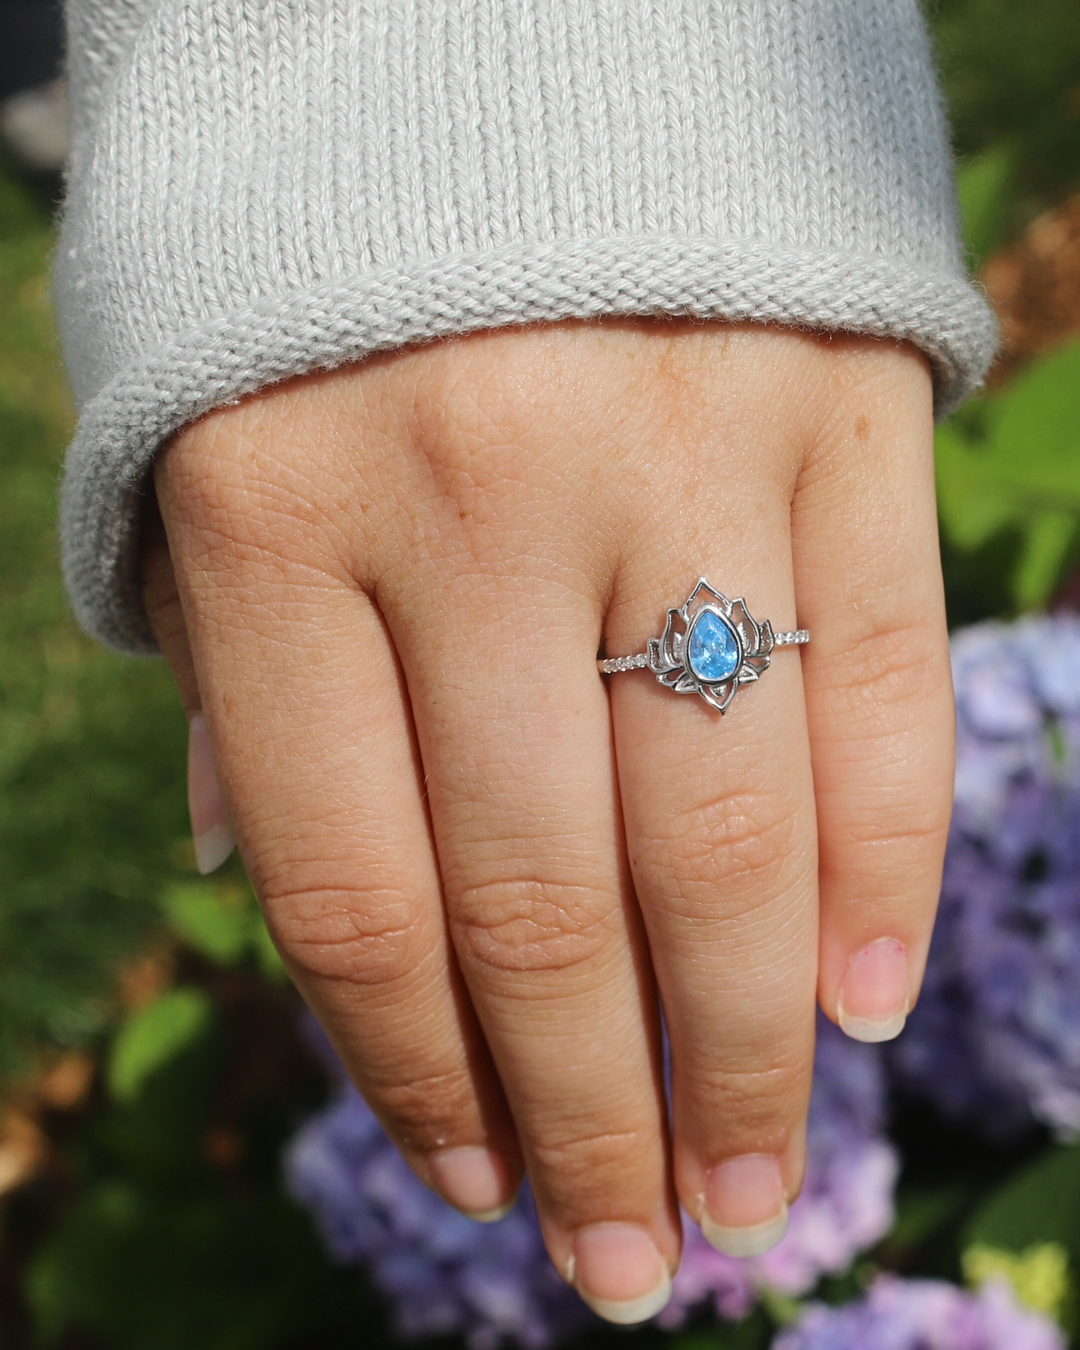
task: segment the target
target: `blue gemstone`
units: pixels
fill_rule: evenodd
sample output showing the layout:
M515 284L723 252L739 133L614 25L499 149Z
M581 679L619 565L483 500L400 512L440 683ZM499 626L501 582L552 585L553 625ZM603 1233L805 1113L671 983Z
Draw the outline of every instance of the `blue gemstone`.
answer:
M700 613L689 634L688 653L688 664L695 677L707 683L717 683L730 678L739 666L741 658L738 640L730 625L711 611L705 610Z

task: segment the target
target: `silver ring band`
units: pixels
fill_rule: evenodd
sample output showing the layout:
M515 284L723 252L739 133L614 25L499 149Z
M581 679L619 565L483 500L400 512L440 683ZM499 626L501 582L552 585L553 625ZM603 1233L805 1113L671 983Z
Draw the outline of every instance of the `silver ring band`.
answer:
M596 664L601 674L607 675L648 668L660 683L678 693L696 693L723 714L740 686L757 681L769 665L775 647L806 645L810 640L809 630L800 629L774 633L768 620L759 623L751 617L742 598L730 600L701 578L682 607L669 609L667 623L662 637L649 639L647 651L627 656L599 659Z
M597 659L597 667L601 674L611 674L640 669L649 668L648 651L636 655L614 658ZM809 643L810 639L809 629L773 633L774 647L801 645Z

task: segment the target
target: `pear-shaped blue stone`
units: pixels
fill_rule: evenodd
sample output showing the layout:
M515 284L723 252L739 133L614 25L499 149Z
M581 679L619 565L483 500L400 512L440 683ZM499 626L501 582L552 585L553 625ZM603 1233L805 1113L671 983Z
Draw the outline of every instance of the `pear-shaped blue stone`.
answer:
M688 638L688 664L694 675L703 682L716 683L730 678L738 668L741 658L738 640L732 628L723 618L709 610L703 610L694 623Z

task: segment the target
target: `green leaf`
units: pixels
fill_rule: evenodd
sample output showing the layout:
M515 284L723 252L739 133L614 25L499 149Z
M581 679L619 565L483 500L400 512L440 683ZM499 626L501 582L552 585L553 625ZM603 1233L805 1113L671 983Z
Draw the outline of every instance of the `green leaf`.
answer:
M42 1041L72 1044L100 1036L116 1016L110 996L118 971L137 954L160 926L156 895L174 873L181 838L188 853L183 764L186 725L165 662L133 662L102 649L78 631L63 595L55 539L55 498L60 459L71 432L71 411L56 343L49 296L48 265L55 242L49 208L0 160L0 875L0 1075L25 1073Z
M994 472L1022 488L1028 503L1047 509L1080 512L1080 343L1073 343L1038 360L994 398L997 410L991 437L991 459Z
M249 887L203 881L197 882L188 881L172 886L165 892L161 903L172 929L187 945L219 965L232 966L252 956L263 977L275 982L287 981L288 975L270 936L257 903Z
M1077 528L1077 517L1064 512L1044 511L1032 513L1026 523L1024 542L1013 583L1013 593L1019 608L1023 610L1041 606L1049 599L1061 574L1064 563L1071 551Z
M146 1080L199 1038L208 1029L212 1019L212 1004L207 994L197 988L179 987L168 991L130 1016L120 1028L112 1044L107 1072L108 1089L116 1101L128 1102L137 1097Z
M1021 538L1019 558L1011 580L1011 593L1020 610L1042 605L1049 599L1072 549L1080 524L1080 344L1073 344L1037 362L1003 392L987 398L966 413L938 430L936 441L936 471L940 522L950 544L961 551L974 551L1008 528Z
M974 1214L964 1230L961 1244L964 1249L977 1245L1017 1254L1040 1244L1057 1243L1067 1252L1074 1268L1080 1267L1080 1144L1055 1147L1021 1171L993 1193Z
M965 551L975 550L1016 518L1016 501L989 473L985 454L974 451L955 425L947 424L938 428L935 439L937 493L940 522L953 544Z
M286 982L289 978L285 967L266 926L260 911L256 908L252 918L252 937L257 963L261 974L266 978L276 983Z
M254 904L245 893L227 890L208 882L184 882L170 887L163 896L162 906L173 930L191 947L218 964L229 965L238 963L248 951L253 935L252 911Z
M1009 193L1014 171L1013 153L1006 147L997 144L966 163L957 174L957 189L964 241L970 267L976 272L991 252L1003 242L1008 223Z
M1017 1254L979 1243L973 1244L963 1252L961 1262L966 1282L975 1289L990 1280L1004 1280L1010 1285L1021 1304L1062 1324L1069 1320L1073 1301L1073 1285L1068 1254L1060 1243L1046 1242L1033 1245Z
M323 1344L317 1330L329 1319L351 1307L354 1320L353 1344L389 1348L389 1339L380 1334L372 1312L353 1291L361 1288L355 1271L336 1273L321 1255L307 1220L282 1197L271 1194L241 1204L202 1186L180 1194L147 1189L127 1178L100 1182L85 1189L35 1255L25 1286L40 1340L52 1345L74 1330L93 1332L93 1343L117 1350L275 1350L285 1345Z
M949 1223L955 1220L972 1198L970 1182L959 1181L954 1184L936 1187L906 1188L898 1193L896 1200L896 1219L887 1239L890 1248L909 1249L918 1247Z

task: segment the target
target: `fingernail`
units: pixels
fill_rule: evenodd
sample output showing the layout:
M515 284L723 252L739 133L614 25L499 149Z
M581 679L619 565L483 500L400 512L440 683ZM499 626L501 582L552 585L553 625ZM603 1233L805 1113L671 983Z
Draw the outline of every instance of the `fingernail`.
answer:
M703 1234L714 1248L724 1254L736 1257L758 1256L773 1248L785 1234L788 1221L788 1209L779 1160L774 1156L763 1154L747 1154L723 1161L711 1170L706 1180L701 1228Z
M653 1239L645 1229L630 1223L608 1222L595 1224L579 1230L574 1237L569 1277L583 1300L603 1319L621 1325L637 1324L652 1317L668 1303L671 1295L670 1272Z
M905 1023L909 1005L907 954L904 945L895 939L885 937L871 943L849 959L838 996L838 1019L841 1029L850 1037L858 1041L872 1043L891 1040L899 1034Z
M213 762L209 734L205 719L201 713L191 715L189 726L188 783L189 808L197 870L203 875L213 872L229 857L236 845L228 819Z
M503 1218L513 1207L516 1199L509 1167L500 1156L481 1146L467 1146L444 1150L431 1156L429 1165L433 1185L449 1203L472 1218L482 1222L491 1223Z

